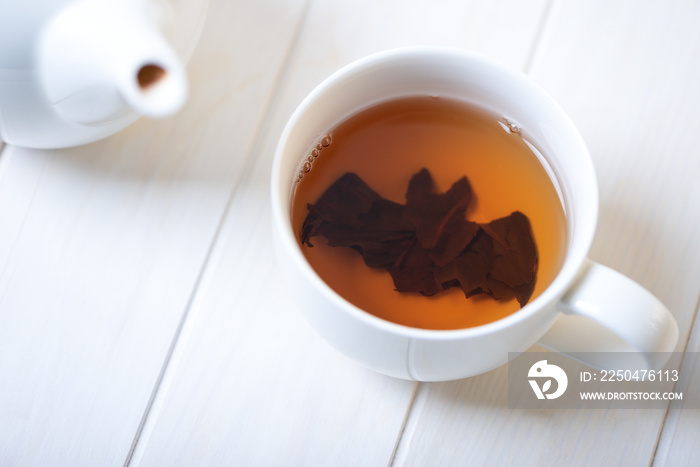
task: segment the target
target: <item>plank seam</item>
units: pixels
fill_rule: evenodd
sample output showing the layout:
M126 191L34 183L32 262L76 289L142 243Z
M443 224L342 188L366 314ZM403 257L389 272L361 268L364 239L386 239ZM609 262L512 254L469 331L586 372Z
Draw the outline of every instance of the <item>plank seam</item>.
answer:
M671 412L669 403L666 409L659 430L649 464L661 466L665 465L671 448L671 444L673 440L680 415L680 411ZM697 339L700 343L700 322L697 318L700 311L700 295L699 293L695 306L695 313L691 321L690 326L691 331L686 341L682 351L684 355L680 363L679 370L683 369L685 361L685 354L688 350L688 347Z
M406 411L403 422L399 431L391 457L387 467L397 467L404 464L410 450L411 443L418 424L418 420L425 404L430 383L420 382L416 382L408 405Z
M550 19L553 8L554 0L548 0L546 5L543 10L539 26L535 35L530 52L527 57L522 70L527 74L529 74L535 58L543 41L544 36L544 32Z

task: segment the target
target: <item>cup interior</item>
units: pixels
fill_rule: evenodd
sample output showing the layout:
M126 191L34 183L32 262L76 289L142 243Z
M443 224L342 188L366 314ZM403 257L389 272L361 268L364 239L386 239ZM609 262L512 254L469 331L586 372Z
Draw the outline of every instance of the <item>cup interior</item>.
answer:
M417 47L387 51L359 60L334 73L313 90L294 112L281 136L275 157L272 176L273 214L285 251L292 255L302 274L307 275L323 293L336 294L318 278L306 261L296 241L290 218L290 208L295 178L303 166L306 156L328 131L359 111L384 101L410 96L435 96L456 99L478 106L504 117L518 125L522 135L537 155L557 190L565 213L567 226L567 252L559 273L546 290L516 313L485 325L453 331L431 331L412 328L407 332L473 333L511 324L550 305L561 296L575 278L587 255L594 234L597 215L597 188L594 170L586 146L574 125L559 105L527 76L487 58L459 50L428 47ZM364 319L378 319L337 296L340 304L351 312L367 315ZM389 326L406 327L391 322Z

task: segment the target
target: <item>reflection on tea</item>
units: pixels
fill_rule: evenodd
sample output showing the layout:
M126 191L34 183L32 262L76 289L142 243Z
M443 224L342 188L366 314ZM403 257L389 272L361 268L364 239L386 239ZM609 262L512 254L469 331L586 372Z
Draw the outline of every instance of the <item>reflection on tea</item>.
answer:
M344 298L369 313L400 324L429 329L454 329L474 326L494 321L518 310L521 305L540 294L556 275L565 252L565 218L557 192L541 163L510 121L470 105L449 99L430 97L409 97L382 103L364 110L337 126L311 151L299 173L293 199L292 221L306 259L325 282ZM309 205L326 202L325 210L341 207L326 203L334 196L345 201L344 209L357 210L347 195L329 193L329 186L353 173L380 200L382 211L371 214L382 221L370 223L372 243L368 244L366 231L359 240L347 239L346 226L342 226L340 243L321 235L333 228L310 214ZM537 253L527 250L528 260L510 244L528 245L525 233L534 237ZM396 225L388 237L377 236L376 225ZM316 224L312 248L309 244L310 217ZM518 293L503 292L503 284L519 289ZM492 225L506 233L519 226L516 233L496 234ZM456 186L462 197L451 204ZM362 244L372 252L370 261L362 251ZM438 251L445 248L440 243L449 244L450 254ZM422 183L423 198L414 198ZM371 268L378 257L385 265ZM498 271L493 270L493 257L498 258ZM377 246L392 248L389 256ZM398 266L409 263L410 274ZM445 229L447 221L459 227ZM533 282L523 283L522 277L531 277ZM341 243L352 248L334 248ZM491 259L482 259L487 249ZM358 235L356 224L349 230ZM482 268L490 260L491 270Z

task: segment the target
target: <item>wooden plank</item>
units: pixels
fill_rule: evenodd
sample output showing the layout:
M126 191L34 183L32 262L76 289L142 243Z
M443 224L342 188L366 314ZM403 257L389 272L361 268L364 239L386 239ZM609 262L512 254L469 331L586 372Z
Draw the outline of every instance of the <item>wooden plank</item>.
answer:
M683 361L679 371L684 383L676 385L674 391L681 391L689 406L696 407L695 409L689 409L682 406L678 409L672 409L668 412L660 438L658 448L652 465L656 467L670 465L668 466L695 465L700 454L700 447L698 443L698 433L700 433L700 410L697 410L700 393L700 322L696 318ZM696 310L696 316L700 311L700 305Z
M249 148L287 53L286 46L296 32L305 2L286 2L282 5L222 1L212 2L207 26L190 68L191 96L184 110L168 121L142 121L108 140L75 149L56 151L36 151L7 146L0 157L0 382L0 465L124 465L174 336L197 281Z
M700 140L695 129L700 77L700 65L694 58L700 38L695 23L700 14L699 5L689 2L601 2L556 2L532 64L531 75L560 102L580 128L590 147L599 179L602 215L590 257L626 273L653 292L671 309L681 329L679 349L684 348L700 291L700 263L696 248L700 232ZM507 409L507 374L502 368L476 378L422 387L418 392L416 409L410 416L396 465L458 465L462 462L479 465L647 465L652 461L665 414L664 410L613 410L519 411ZM697 438L697 415L689 412L679 424L675 444L686 450ZM678 453L686 460L698 449L693 445L694 451Z
M517 66L525 64L545 3L523 6L518 2L431 2L429 6L422 3L326 0L313 2L280 88L256 145L251 152L251 164L235 194L181 336L133 458L134 465L389 465L414 393L415 384L385 377L358 367L318 339L288 300L270 252L269 181L271 160L279 133L295 106L314 85L337 68L361 56L390 47L428 42L477 49Z
M506 389L508 384L507 369L502 367L480 376L454 382L422 384L417 396L416 410L411 415L416 421L409 420L395 464L412 466L431 465L520 465L524 466L559 465L638 465L636 458L649 456L654 447L653 431L623 410L559 410L555 411L509 409ZM663 410L644 410L641 416L659 418L663 416ZM641 457L636 453L636 449L644 451Z

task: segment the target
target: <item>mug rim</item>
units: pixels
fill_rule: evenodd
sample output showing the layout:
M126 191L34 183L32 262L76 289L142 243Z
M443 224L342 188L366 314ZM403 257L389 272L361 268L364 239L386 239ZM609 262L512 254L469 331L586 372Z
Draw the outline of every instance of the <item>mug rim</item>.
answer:
M486 335L513 326L549 309L562 296L577 277L586 259L594 237L598 214L598 193L597 182L590 154L584 141L574 123L559 104L527 75L519 70L508 67L492 58L468 50L441 46L409 46L389 49L368 55L343 66L322 80L298 105L286 123L277 143L273 159L271 179L272 228L278 230L280 245L291 258L298 270L316 291L341 310L373 327L410 338L428 340L453 340ZM333 290L316 272L306 259L298 243L291 222L291 193L282 192L283 177L293 180L293 173L282 174L282 164L287 144L298 121L313 103L344 79L374 66L382 65L388 60L425 58L426 56L441 57L447 60L464 60L477 62L524 83L555 111L571 132L572 140L585 154L585 174L592 186L588 191L588 224L571 226L577 216L567 225L567 237L569 244L559 271L549 285L537 297L515 312L494 321L476 326L456 329L430 329L414 327L390 321L376 316L355 305ZM576 243L568 229L577 228Z

